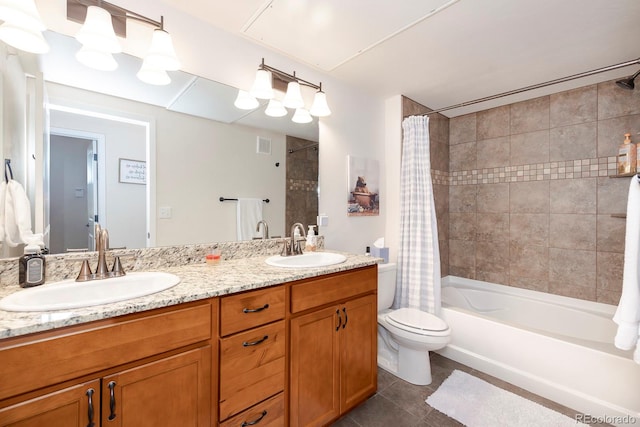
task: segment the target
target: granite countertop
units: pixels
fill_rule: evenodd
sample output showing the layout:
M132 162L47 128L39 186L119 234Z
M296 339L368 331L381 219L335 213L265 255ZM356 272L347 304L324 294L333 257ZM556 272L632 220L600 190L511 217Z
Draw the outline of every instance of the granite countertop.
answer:
M362 255L343 253L347 258L345 262L325 267L309 268L285 268L269 266L265 262L266 256L224 260L214 266L202 263L155 270L176 274L181 280L179 284L167 290L146 296L114 303L68 310L33 312L12 312L0 310L0 339L53 329L163 307L265 287L376 264L380 259ZM18 292L21 288L16 285L0 288L0 298L14 292Z

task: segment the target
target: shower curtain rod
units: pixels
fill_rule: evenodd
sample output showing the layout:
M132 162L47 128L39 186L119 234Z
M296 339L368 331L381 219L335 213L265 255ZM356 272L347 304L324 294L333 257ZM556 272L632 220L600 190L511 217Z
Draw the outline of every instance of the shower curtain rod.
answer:
M457 108L465 107L479 103L497 99L508 96L513 95L532 90L585 77L600 73L617 69L636 64L640 64L640 58L617 64L608 66L577 74L529 86L474 100L438 109L422 114L420 115L424 116L441 112Z

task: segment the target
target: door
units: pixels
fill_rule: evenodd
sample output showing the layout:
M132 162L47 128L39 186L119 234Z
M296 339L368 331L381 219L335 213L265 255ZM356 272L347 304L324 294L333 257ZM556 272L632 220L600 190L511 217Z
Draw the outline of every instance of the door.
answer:
M87 227L88 237L87 247L89 251L97 250L95 242L95 227L96 217L98 213L98 190L97 192L98 172L97 141L93 140L91 145L87 149L86 163L87 169L86 178L87 198L86 196L87 206L87 214L88 218L86 226Z
M210 346L206 346L120 372L102 379L102 427L178 426L211 427L211 384L210 380L212 359Z
M375 295L369 295L348 302L342 306L343 321L340 336L341 369L340 373L341 379L341 412L344 413L375 393L377 385L377 300Z
M23 427L86 427L92 425L99 426L100 408L100 380L93 380L17 404L0 410L0 426Z
M342 317L338 317L339 309L335 306L291 319L290 327L291 341L290 380L290 423L291 427L302 426L321 426L338 417L340 412L339 393L339 337Z

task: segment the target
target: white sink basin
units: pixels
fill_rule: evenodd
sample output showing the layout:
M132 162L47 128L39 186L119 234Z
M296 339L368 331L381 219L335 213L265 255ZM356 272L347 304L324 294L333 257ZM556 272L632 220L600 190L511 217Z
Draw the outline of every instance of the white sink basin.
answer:
M131 272L124 276L84 282L77 282L73 279L66 280L22 290L9 295L0 300L0 309L8 311L39 311L60 310L84 307L121 301L151 294L171 288L180 282L180 278L172 274L160 272Z
M326 252L307 252L300 255L293 255L285 257L278 255L267 258L265 262L269 265L278 267L293 268L301 268L322 267L341 263L345 261L346 257L341 254Z

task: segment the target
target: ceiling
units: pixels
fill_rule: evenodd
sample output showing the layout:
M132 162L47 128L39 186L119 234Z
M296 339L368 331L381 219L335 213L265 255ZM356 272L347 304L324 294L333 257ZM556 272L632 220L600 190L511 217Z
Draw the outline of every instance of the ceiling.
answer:
M633 60L640 58L640 0L416 0L245 0L239 1L183 0L160 0L172 7L231 33L246 38L377 96L388 97L401 94L434 109L446 107ZM471 106L449 110L445 115L453 116L633 74L640 66L633 65L514 96Z

